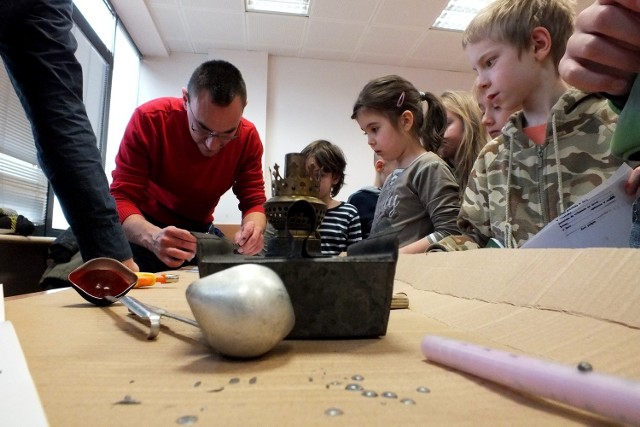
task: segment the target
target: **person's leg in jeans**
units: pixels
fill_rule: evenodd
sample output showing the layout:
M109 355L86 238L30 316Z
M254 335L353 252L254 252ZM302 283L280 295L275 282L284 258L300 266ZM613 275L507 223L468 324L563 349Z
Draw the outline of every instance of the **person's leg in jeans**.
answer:
M82 97L82 69L74 54L78 44L70 31L72 24L72 0L1 0L0 6L0 52L18 95L31 122L40 163L62 205L66 217L77 240L84 260L102 256L124 260L131 257L130 248L119 223L114 201L110 194L95 136L88 119Z

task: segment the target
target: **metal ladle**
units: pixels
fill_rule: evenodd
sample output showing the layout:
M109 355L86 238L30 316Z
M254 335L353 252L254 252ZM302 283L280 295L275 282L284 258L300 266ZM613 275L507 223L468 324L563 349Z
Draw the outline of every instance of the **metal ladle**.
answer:
M190 284L186 293L187 301L197 321L172 313L162 308L144 304L132 297L124 295L137 284L137 275L121 263L111 258L97 258L84 264L69 274L69 280L76 291L90 303L100 306L107 306L118 301L125 305L132 313L151 322L147 339L154 339L159 333L161 316L165 316L200 328L208 343L214 350L226 356L240 358L251 358L263 355L280 342L292 330L295 320L295 315L287 290L278 275L268 267L251 264L239 265L200 279Z
M98 306L106 306L119 301L128 308L130 312L141 318L149 320L150 328L147 338L150 340L156 338L159 332L161 316L170 317L198 327L196 321L169 312L158 307L147 306L136 299L125 294L134 287L138 279L137 275L117 260L109 258L95 258L85 263L70 273L68 277L74 289L84 298L91 303Z

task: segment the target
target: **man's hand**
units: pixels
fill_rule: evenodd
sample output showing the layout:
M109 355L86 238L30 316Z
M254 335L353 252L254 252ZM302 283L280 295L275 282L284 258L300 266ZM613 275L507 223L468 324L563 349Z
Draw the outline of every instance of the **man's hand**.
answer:
M263 237L264 228L259 226L253 221L247 221L242 225L240 230L235 234L234 239L239 246L238 252L242 254L251 256L259 253L264 248L264 235Z
M180 267L186 261L190 261L195 257L197 249L197 239L189 231L172 226L169 226L160 230L152 236L152 244L150 250L164 263L170 267L175 268Z
M640 71L640 3L636 0L597 0L578 15L574 32L568 42L566 52L560 63L559 70L562 77L567 83L587 92L603 92L613 95L623 95L629 92L635 74Z
M146 248L154 253L163 263L172 268L178 268L186 261L190 261L195 257L197 250L197 239L189 231L172 226L162 229L150 223L142 215L134 214L126 218L122 225L126 236L129 241Z
M255 255L262 251L264 244L264 238L263 234L267 223L265 214L260 212L253 212L246 215L243 219L241 229L235 234L234 239L235 243L239 246L238 252L245 255Z

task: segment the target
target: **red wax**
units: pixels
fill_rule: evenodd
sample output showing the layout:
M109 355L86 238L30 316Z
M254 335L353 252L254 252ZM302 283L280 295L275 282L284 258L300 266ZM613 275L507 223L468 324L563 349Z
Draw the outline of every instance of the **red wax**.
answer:
M96 269L83 272L77 276L72 278L73 282L84 291L88 294L96 298L103 298L108 295L116 296L125 291L131 284L126 281L118 272L112 270L102 269Z

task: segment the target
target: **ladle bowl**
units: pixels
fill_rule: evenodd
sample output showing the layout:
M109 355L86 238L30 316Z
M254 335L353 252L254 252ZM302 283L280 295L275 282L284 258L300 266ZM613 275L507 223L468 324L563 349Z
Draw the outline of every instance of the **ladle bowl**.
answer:
M68 278L72 286L84 299L93 304L99 306L108 306L127 293L137 282L138 276L123 264L116 259L104 258L96 258L88 261L74 270L69 274Z

